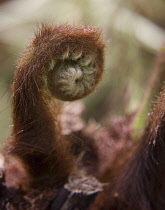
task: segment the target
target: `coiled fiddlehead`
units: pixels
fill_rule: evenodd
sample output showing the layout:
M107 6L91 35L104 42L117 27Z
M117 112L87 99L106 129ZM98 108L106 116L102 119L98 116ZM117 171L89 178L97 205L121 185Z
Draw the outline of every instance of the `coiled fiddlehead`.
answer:
M50 70L47 76L47 84L49 89L53 95L57 98L61 100L68 101L79 99L87 95L92 92L98 82L101 78L103 71L103 44L100 39L100 35L95 28L91 27L87 27L81 28L65 26L65 29L60 26L56 28L56 33L59 33L60 39L57 37L56 43L58 48L53 57L49 63L49 68ZM61 52L59 55L59 50Z
M18 62L18 65L13 84L13 128L11 140L8 145L7 153L18 157L24 163L32 177L41 178L46 175L56 175L56 181L62 183L68 175L72 167L72 159L69 153L69 149L64 137L61 133L59 120L60 106L53 96L57 99L69 101L81 98L89 94L95 87L101 78L103 71L103 58L104 44L101 40L100 33L96 28L91 26L81 27L64 25L56 26L51 26L43 25L41 29L22 55Z

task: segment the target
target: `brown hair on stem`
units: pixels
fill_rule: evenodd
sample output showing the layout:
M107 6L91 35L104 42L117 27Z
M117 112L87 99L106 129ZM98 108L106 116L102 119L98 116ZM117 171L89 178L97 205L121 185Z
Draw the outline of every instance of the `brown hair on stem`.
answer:
M71 101L82 98L92 92L102 77L104 63L103 59L104 49L104 44L101 40L101 35L97 28L90 26L81 27L77 26L62 25L56 26L51 26L43 24L41 29L37 33L35 37L19 59L13 85L13 128L11 138L7 146L6 152L9 157L13 156L21 160L25 168L30 175L33 185L39 183L47 177L52 176L55 183L64 183L72 168L73 162L69 146L64 136L62 135L59 121L61 104L57 99L65 101ZM49 183L41 183L46 185Z

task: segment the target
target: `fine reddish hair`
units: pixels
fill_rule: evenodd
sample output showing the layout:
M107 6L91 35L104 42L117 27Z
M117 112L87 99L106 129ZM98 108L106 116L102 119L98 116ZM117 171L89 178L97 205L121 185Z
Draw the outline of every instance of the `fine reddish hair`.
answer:
M50 181L52 176L55 183L64 183L73 166L73 159L70 153L70 147L65 138L61 133L59 118L60 116L61 104L57 99L68 101L76 100L85 96L93 91L102 76L104 63L103 60L104 44L101 40L101 33L97 28L90 26L81 27L77 26L62 25L56 26L50 26L44 24L41 29L37 32L35 37L22 55L18 62L13 85L13 128L11 137L6 149L6 153L9 159L13 156L18 158L23 164L30 176L34 186L43 181L47 177ZM48 184L46 180L45 182L46 186Z

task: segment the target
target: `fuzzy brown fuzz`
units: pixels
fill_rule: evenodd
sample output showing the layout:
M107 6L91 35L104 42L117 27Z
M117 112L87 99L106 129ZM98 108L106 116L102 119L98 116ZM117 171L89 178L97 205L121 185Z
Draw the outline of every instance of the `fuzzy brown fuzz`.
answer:
M31 44L26 49L19 60L13 83L13 128L11 137L6 149L6 153L9 159L12 156L19 158L23 163L32 180L33 186L40 184L47 185L47 180L60 184L65 182L68 175L72 169L73 163L72 155L70 153L70 147L62 134L59 119L60 115L61 105L59 101L54 99L59 98L63 100L72 100L83 97L90 93L95 87L101 78L103 71L103 60L104 44L101 40L100 32L95 27L87 26L83 27L64 25L54 26L42 25L42 27L37 33ZM95 80L89 91L85 91L78 96L66 95L64 91L59 93L60 88L65 84L59 84L58 79L54 78L54 72L60 69L56 66L56 62L61 65L65 62L70 65L74 62L74 67L79 61L84 66L92 62ZM89 54L92 55L91 60L84 60L79 59L76 64L75 55L79 57L83 53L83 57ZM84 90L89 89L86 86ZM53 78L56 82L52 82ZM46 182L42 182L45 178Z

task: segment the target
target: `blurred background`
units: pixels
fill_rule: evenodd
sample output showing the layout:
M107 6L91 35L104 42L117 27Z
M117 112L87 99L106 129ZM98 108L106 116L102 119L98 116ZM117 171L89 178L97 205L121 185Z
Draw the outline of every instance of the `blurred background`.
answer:
M103 124L107 123L113 116L122 116L133 113L137 113L134 125L136 131L141 131L146 124L147 114L150 110L155 97L161 89L165 76L164 54L162 53L165 49L165 0L0 0L0 141L4 142L10 134L10 130L12 126L11 115L11 86L16 66L16 62L21 53L34 35L34 33L39 25L44 22L52 24L60 24L64 23L73 24L86 24L95 25L101 28L103 32L105 41L107 42L105 72L103 80L94 93L87 97L84 101L86 105L84 116L87 121L92 118Z

